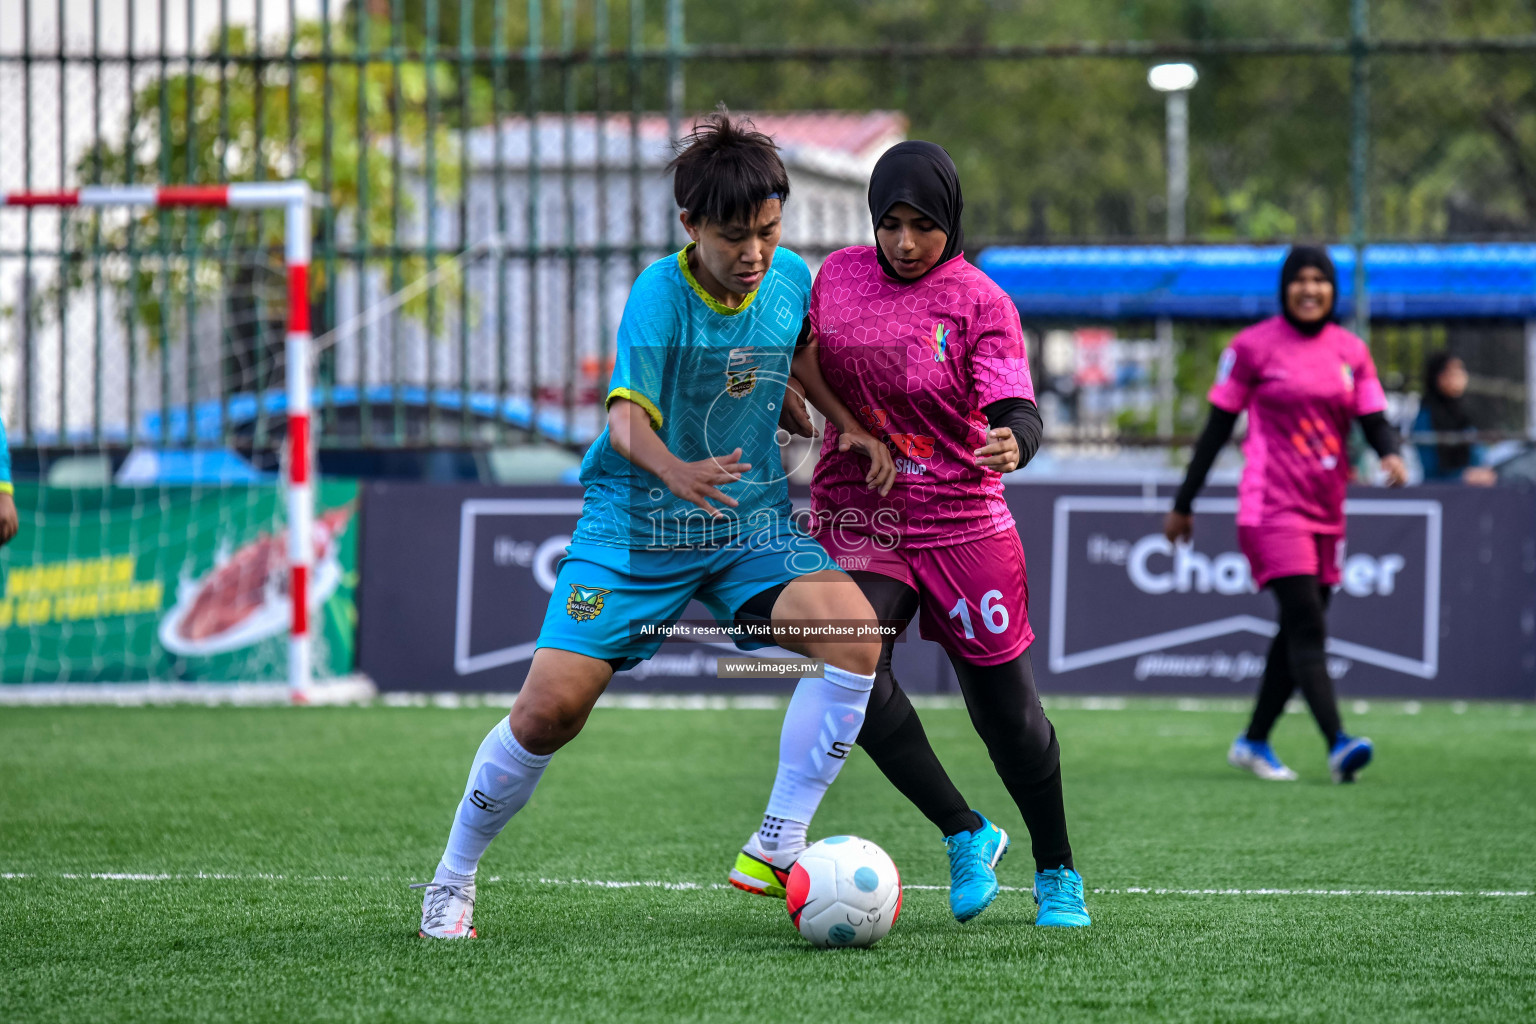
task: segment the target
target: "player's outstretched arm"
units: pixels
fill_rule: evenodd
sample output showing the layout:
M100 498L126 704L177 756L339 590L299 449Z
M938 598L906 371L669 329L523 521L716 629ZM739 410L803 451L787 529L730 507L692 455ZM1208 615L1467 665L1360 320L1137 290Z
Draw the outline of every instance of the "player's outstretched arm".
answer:
M724 456L714 456L695 462L684 462L671 452L653 428L649 413L638 404L616 397L609 406L608 421L611 442L618 453L634 464L660 478L672 494L697 506L717 518L723 514L710 503L711 499L734 508L739 503L718 489L718 485L739 480L752 465L741 461L743 450L739 447Z
M813 334L806 343L797 349L792 365L792 376L803 385L805 396L839 431L839 451L858 450L870 459L871 464L866 476L866 486L877 490L881 496L888 494L896 479L894 463L886 446L867 432L827 384L820 371L817 341Z
M17 533L19 529L19 518L12 493L8 491L0 491L0 547L10 541Z
M4 424L0 420L0 547L10 541L19 530L19 518L15 504L10 474L10 460Z

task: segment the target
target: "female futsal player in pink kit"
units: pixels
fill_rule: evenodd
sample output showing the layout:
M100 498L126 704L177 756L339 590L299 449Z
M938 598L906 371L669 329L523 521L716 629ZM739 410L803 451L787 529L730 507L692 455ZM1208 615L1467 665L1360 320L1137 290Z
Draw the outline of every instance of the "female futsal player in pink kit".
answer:
M1325 656L1326 611L1333 587L1339 583L1345 529L1344 502L1349 473L1347 438L1351 423L1358 418L1391 486L1400 486L1406 478L1395 432L1385 418L1386 400L1367 346L1360 338L1332 322L1337 286L1336 270L1325 248L1294 245L1282 265L1280 289L1281 314L1239 332L1221 358L1210 396L1211 412L1164 530L1170 541L1188 540L1193 530L1192 504L1217 453L1231 436L1238 413L1248 411L1248 424L1237 516L1239 545L1249 561L1254 583L1276 595L1279 622L1250 724L1229 749L1228 762L1268 780L1289 781L1298 777L1272 751L1267 738L1293 692L1300 688L1327 744L1330 771L1336 782L1350 782L1373 757L1371 741L1344 733Z
M1036 925L1090 925L1067 834L1057 739L1041 707L1032 676L1024 553L999 475L1025 464L1038 448L1041 431L1018 313L1006 294L962 256L961 189L950 155L933 143L905 141L883 154L872 175L868 199L877 245L846 248L827 257L814 284L804 340L792 366L810 401L824 410L842 405L859 423L830 423L811 485L818 541L860 585L882 621L907 623L921 607L922 634L948 651L975 726L1030 832L1035 862ZM970 808L940 765L913 708L891 672L892 642L884 645L859 742L886 776L941 830L950 857L952 912L962 922L984 911L999 891L994 868L1010 843L1005 832ZM888 444L898 469L888 495L864 486L865 472L838 447L839 431L861 426Z

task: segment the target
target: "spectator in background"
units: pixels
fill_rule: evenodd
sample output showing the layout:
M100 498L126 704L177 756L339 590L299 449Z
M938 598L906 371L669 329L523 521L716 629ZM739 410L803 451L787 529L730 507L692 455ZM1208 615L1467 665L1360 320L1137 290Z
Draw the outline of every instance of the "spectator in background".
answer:
M0 421L0 547L10 541L19 530L19 519L14 500L14 490L10 474L10 456L3 421Z
M1431 356L1426 363L1420 410L1412 426L1412 434L1472 434L1476 427L1461 402L1468 386L1468 373L1462 360L1448 352L1440 352ZM1447 482L1459 480L1469 485L1488 486L1497 483L1496 473L1484 464L1483 446L1473 443L1470 437L1464 441L1447 441L1438 437L1435 443L1416 443L1425 482Z

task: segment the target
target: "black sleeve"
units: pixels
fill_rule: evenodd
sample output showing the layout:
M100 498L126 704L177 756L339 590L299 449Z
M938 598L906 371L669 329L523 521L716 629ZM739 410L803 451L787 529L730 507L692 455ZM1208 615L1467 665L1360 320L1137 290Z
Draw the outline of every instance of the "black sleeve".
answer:
M1017 468L1024 468L1038 450L1043 436L1043 423L1036 404L1029 399L1017 398L1007 398L989 404L983 408L991 428L1006 427L1011 429L1020 451L1020 460Z
M1191 513L1193 500L1204 484L1208 473L1221 449L1230 439L1238 416L1212 404L1207 422L1198 440L1183 483L1174 501L1174 511L1186 514Z
M1399 450L1399 434L1387 419L1384 413L1378 411L1358 418L1366 440L1379 457L1397 454Z

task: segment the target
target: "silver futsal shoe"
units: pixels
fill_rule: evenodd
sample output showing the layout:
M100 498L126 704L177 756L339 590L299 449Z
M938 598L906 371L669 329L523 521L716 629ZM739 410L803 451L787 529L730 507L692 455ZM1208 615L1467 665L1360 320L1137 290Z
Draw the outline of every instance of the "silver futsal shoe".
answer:
M419 935L424 938L455 939L479 937L471 921L475 899L475 887L473 881L465 885L434 883L412 884L411 889L425 889Z

